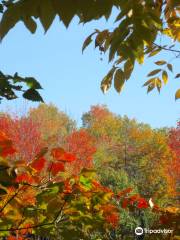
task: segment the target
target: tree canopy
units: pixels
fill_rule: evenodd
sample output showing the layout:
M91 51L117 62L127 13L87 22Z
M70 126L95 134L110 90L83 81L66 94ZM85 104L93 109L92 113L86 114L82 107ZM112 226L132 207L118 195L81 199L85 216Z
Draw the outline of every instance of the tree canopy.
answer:
M64 1L56 0L8 0L1 3L1 8L2 16L0 24L0 38L3 39L6 35L18 22L22 21L27 29L32 33L35 33L37 28L37 20L39 19L46 33L57 15L61 21L67 28L75 16L79 17L79 22L83 24L104 17L108 20L111 16L112 8L116 9L116 17L111 29L114 30L105 29L101 31L97 29L85 40L82 49L83 50L93 41L101 53L108 53L109 63L112 63L112 67L103 79L101 83L101 88L104 93L114 84L116 91L120 93L126 81L130 78L136 63L143 64L147 62L148 58L159 57L154 63L156 67L147 74L147 80L144 84L148 93L156 88L160 92L162 87L167 84L169 77L169 73L173 72L175 79L180 78L180 73L174 73L173 68L172 60L177 60L180 56L179 44L180 40L180 4L179 0L125 0L68 0ZM17 91L22 92L24 98L36 101L43 101L38 91L41 87L37 80L31 77L21 78L16 72L14 76L6 75L1 72L0 94L2 98L13 99L17 97ZM175 99L180 99L180 88L175 92ZM29 87L24 89L24 83ZM165 53L163 59L161 53Z

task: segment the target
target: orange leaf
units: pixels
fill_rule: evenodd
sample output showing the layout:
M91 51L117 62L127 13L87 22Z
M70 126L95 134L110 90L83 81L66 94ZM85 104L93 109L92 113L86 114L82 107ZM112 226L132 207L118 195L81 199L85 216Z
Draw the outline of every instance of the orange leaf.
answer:
M64 153L62 161L69 162L71 162L76 160L76 158L73 154L69 153Z
M64 155L65 152L63 148L53 148L51 151L51 156L57 160L61 160L63 155Z
M72 154L64 151L64 149L60 148L53 148L51 152L51 156L54 156L52 157L59 161L70 162L75 161L76 159L76 157Z
M64 194L68 194L72 193L72 187L69 181L70 180L66 180L64 183L64 192L63 190Z
M133 190L132 188L128 188L118 193L117 196L120 197L129 193Z
M20 230L20 232L23 236L24 235L28 233L32 233L32 231L31 224L26 224L23 226L25 229Z

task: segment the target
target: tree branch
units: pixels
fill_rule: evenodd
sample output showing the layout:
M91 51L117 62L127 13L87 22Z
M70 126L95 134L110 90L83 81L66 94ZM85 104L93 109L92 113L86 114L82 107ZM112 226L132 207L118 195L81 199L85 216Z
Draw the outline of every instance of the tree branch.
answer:
M6 232L15 231L24 230L33 229L45 226L52 225L54 224L54 221L53 221L49 223L44 223L30 226L26 227L13 228L5 229L0 229L0 232Z
M164 50L173 52L178 53L180 54L180 50L177 50L164 47L155 43L152 43L159 48Z
M17 189L19 190L8 200L0 210L0 213L3 212L3 211L8 204L17 196L21 189Z

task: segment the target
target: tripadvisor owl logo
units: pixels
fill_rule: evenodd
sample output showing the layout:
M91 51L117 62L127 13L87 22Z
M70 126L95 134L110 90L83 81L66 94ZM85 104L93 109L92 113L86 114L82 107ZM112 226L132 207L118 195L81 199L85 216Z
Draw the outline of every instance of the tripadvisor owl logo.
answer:
M169 229L150 229L144 228L144 229L141 227L136 227L135 229L135 233L136 235L151 234L172 234L173 230Z
M136 235L142 235L143 233L143 228L139 227L136 227L135 232Z

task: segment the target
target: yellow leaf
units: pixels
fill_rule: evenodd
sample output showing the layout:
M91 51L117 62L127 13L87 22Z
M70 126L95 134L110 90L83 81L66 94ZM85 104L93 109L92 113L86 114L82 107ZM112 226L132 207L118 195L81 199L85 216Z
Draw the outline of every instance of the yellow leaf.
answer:
M163 71L162 74L162 78L164 82L164 84L167 84L168 80L168 75L166 71Z
M118 93L120 93L124 85L126 79L124 73L121 69L118 69L115 74L114 81L114 87Z
M175 100L179 99L180 97L180 90L179 88L176 92L175 96Z

